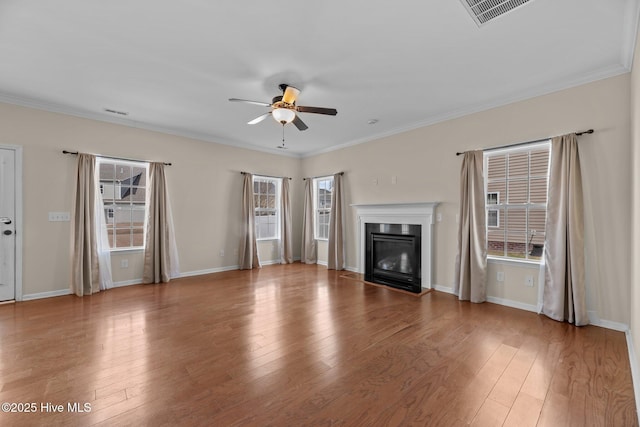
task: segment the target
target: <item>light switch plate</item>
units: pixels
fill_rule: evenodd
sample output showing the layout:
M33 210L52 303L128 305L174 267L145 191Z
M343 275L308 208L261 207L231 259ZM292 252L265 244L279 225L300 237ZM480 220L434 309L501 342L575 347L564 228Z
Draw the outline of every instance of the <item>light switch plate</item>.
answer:
M48 220L51 222L57 222L70 221L70 213L68 212L49 212L48 215Z

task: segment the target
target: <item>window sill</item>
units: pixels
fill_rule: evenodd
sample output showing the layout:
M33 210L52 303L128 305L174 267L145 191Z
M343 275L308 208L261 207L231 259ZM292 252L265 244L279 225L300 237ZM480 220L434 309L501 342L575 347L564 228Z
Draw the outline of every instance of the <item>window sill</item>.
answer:
M145 252L143 247L139 247L137 248L122 248L110 249L111 254L116 254L135 253L141 253Z
M529 260L523 259L505 258L487 256L487 262L492 264L515 265L535 267L539 267L541 263L541 260Z
M268 238L256 239L257 242L265 242L274 241L278 241L281 239L278 237L274 238Z
M330 239L326 238L315 238L316 241L327 241Z

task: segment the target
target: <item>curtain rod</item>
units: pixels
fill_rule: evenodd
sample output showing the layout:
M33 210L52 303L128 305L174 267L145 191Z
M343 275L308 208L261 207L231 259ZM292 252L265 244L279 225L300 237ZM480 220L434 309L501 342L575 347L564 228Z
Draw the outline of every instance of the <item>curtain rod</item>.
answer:
M287 179L291 180L293 178L287 177L283 177L273 176L258 174L253 174L251 175L256 175L262 177L280 179ZM252 174L249 172L241 171L240 173L244 175L247 174Z
M318 175L320 176L316 176L307 178L303 178L303 180L312 179L327 177L332 176L333 175ZM344 172L342 171L340 172L339 172L336 174L344 175Z
M109 159L118 160L128 161L139 162L143 162L152 163L152 161L127 158L118 157L102 155L100 154L94 154L95 156ZM65 154L78 155L78 152L76 152L66 150L61 151ZM161 162L165 165L170 166L173 164L166 162Z
M551 136L550 138L546 138L537 140L516 143L495 147L487 148L481 151L491 151L501 149L509 148L518 146L531 144L548 140L552 138ZM594 133L594 129L589 129L584 131L576 132L574 133L578 136L585 134L590 134ZM456 155L457 156L464 154L466 152L457 152Z

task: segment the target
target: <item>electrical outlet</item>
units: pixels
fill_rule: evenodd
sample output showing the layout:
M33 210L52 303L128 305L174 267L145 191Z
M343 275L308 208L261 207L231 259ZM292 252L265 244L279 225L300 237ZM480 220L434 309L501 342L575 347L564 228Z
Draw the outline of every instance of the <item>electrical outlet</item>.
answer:
M505 278L505 276L504 272L497 272L497 281L500 282L504 282Z
M222 250L219 251L219 255L220 257L224 257L225 256L225 252L223 248Z
M378 185L378 180L377 178L373 178L372 181L373 185Z
M528 287L533 287L534 285L534 277L531 275L529 275L525 277L525 285Z
M442 215L443 214L439 213L437 215L437 222L441 222L442 220Z
M129 266L128 259L121 259L120 266L122 268L128 268Z

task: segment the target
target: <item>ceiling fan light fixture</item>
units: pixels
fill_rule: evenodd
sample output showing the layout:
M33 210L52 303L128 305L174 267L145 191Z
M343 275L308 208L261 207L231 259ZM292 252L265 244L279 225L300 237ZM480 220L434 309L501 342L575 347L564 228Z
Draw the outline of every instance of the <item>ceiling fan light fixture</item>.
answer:
M293 110L286 108L275 108L272 112L273 117L278 123L285 124L292 122L295 118L295 113Z
M301 91L292 86L286 86L286 88L284 89L282 101L288 104L294 104L300 92Z

